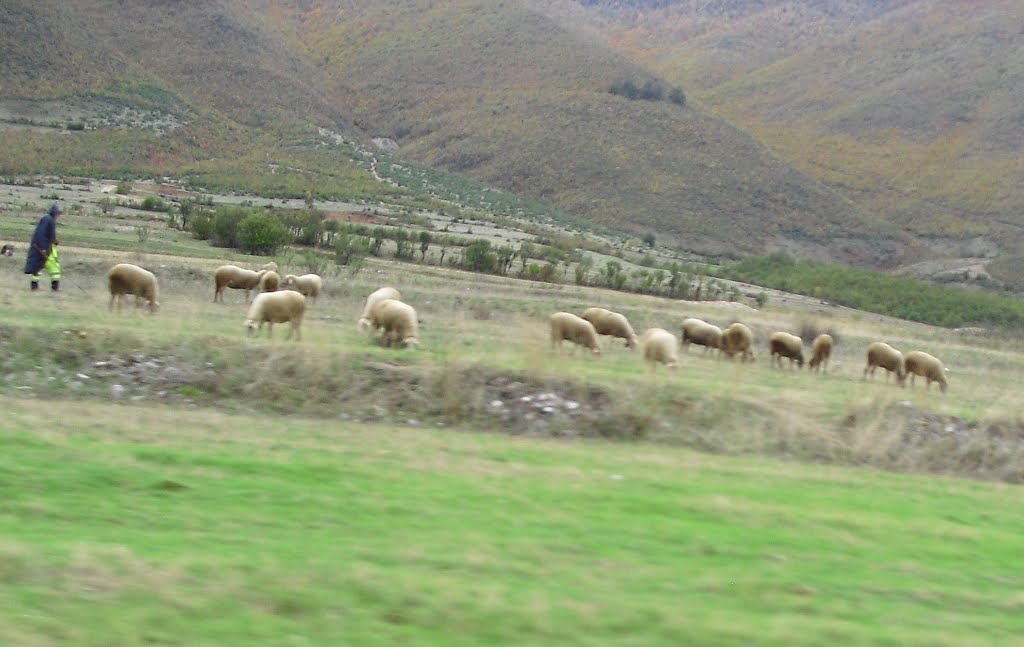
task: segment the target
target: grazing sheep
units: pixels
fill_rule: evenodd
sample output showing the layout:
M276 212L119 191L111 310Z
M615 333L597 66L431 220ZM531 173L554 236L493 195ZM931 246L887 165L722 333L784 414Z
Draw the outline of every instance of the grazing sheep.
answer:
M300 292L306 297L315 301L322 289L322 278L316 274L307 274L300 276L290 274L286 275L282 283L282 287ZM389 297L393 299L398 297Z
M157 280L154 274L142 268L132 264L122 263L111 268L108 273L108 285L111 297L107 310L113 310L115 299L117 303L117 311L121 311L122 300L124 295L129 294L135 296L137 307L141 299L147 299L151 313L155 313L159 307L158 298L158 287Z
M586 309L580 317L591 323L599 335L607 335L612 337L624 339L626 348L635 348L638 344L638 339L625 316L619 313L602 308L593 307Z
M804 361L802 350L803 343L801 337L784 332L774 332L769 339L769 347L772 363L782 369L782 358L785 357L790 360L790 368L795 361L800 369L803 367Z
M281 284L281 280L279 275L276 271L270 270L263 270L259 283L260 290L263 292L273 292L278 290Z
M383 329L384 333L381 340L384 346L400 345L406 348L415 348L418 344L418 318L415 309L411 306L395 299L384 299L379 301L372 307L369 318L372 329Z
M907 353L904 359L905 375L910 375L911 384L913 388L915 376L926 378L926 389L930 389L932 381L937 382L942 392L947 390L947 381L945 375L945 369L941 361L929 354L919 351L912 351Z
M722 335L720 345L721 352L731 359L738 354L743 362L749 361L754 362L756 361L751 349L753 344L753 334L749 327L739 322L735 322L722 331Z
M370 294L366 300L363 311L357 323L357 328L360 332L369 333L375 330L370 318L371 312L375 304L386 299L400 300L401 296L399 291L392 287L382 287Z
M561 341L566 340L591 349L594 354L599 354L600 350L598 344L596 331L590 322L571 313L563 312L558 312L551 315L550 320L550 336L552 348L560 347Z
M832 337L826 333L822 333L814 339L812 347L812 357L809 362L809 370L817 371L823 368L827 371L827 366L833 349L834 341Z
M683 320L681 327L681 341L684 351L688 350L689 343L705 346L705 355L708 350L715 349L720 350L722 331L719 327L696 318L688 318Z
M215 287L214 302L223 301L223 293L225 288L242 289L246 290L246 303L248 303L251 291L258 288L263 275L267 270L256 272L231 265L225 265L217 268L214 273Z
M274 323L280 323L291 322L291 327L286 338L290 338L294 332L297 341L301 340L301 326L305 310L305 296L293 291L262 292L256 296L248 310L245 323L247 330L247 334L251 335L262 328L263 323L268 323L268 338L272 338L272 327Z
M265 264L261 267L261 271L262 270L277 272L279 266L274 262L272 261Z
M654 371L658 362L665 365L667 369L675 370L678 366L678 357L677 353L678 341L672 333L660 328L649 328L643 335L640 342L644 358L650 370Z
M888 371L886 375L886 381L889 382L889 373L894 373L899 384L903 385L905 378L904 360L901 352L882 342L872 342L867 349L867 362L864 372L864 380L869 374L873 377L875 369L880 367Z

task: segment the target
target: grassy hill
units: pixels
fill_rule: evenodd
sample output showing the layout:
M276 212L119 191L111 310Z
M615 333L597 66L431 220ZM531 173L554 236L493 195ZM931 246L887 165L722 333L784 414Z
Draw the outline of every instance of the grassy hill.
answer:
M0 142L7 152L0 173L53 172L179 175L201 186L297 196L309 191L357 199L429 199L436 193L458 202L457 181L441 192L379 182L372 176L365 146L370 136L390 137L401 145L395 161L436 167L534 199L581 220L634 234L657 233L661 242L697 251L727 255L781 249L803 256L876 264L902 256L904 242L896 230L861 214L847 199L780 160L750 136L694 108L667 101L635 101L608 93L611 83L655 81L651 73L594 38L521 3L329 2L312 5L297 2L119 3L91 0L77 3L15 2L0 8L3 30L19 37L0 41L0 55L13 64L0 89ZM141 124L126 124L125 109L146 114ZM41 118L42 106L58 104L57 118ZM319 134L322 128L341 135L341 144Z
M624 52L688 88L692 97L715 113L744 126L786 160L863 207L928 243L938 239L968 242L981 237L1005 251L1014 249L1022 234L1018 211L1024 192L1021 182L1024 111L1024 45L1019 33L1024 11L1019 2L996 2L962 5L924 0L893 2L810 2L706 3L683 0L664 2L585 2L588 14L575 13L570 18L590 24Z
M1024 341L1018 335L969 334L774 296L762 310L499 277L375 257L362 272L324 266L325 290L305 311L301 342L245 336L246 296L232 289L221 304L212 302L211 271L225 261L256 267L268 260L209 246L154 214L128 209L108 215L94 208L101 195L56 185L69 208L61 221L63 291L32 293L20 271L26 237L51 197L5 184L0 205L0 234L20 246L15 257L0 257L0 446L0 644L18 647L45 645L622 645L1012 644L1024 631L1019 554L1024 498ZM639 353L603 339L601 355L550 349L546 317L555 310L579 311L597 303L626 314L638 331L654 325L675 331L686 315L722 324L741 317L756 334L756 364L732 362L693 349L680 353L678 371L647 370ZM950 370L948 393L862 378L865 346L876 338L940 356ZM364 298L383 283L396 286L421 317L418 350L387 349L355 329ZM768 334L812 322L839 340L826 373L774 368L768 356ZM119 261L151 267L161 283L157 314L107 312L106 271ZM303 258L284 253L275 258L283 273L301 271Z

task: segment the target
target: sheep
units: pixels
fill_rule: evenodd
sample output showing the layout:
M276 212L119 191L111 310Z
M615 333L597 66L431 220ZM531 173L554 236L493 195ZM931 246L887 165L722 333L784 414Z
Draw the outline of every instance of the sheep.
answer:
M263 292L273 292L278 290L281 284L281 280L279 274L273 270L263 270L259 283L260 290Z
M381 341L384 346L400 345L406 348L414 348L418 346L418 319L416 311L412 306L395 299L383 299L374 304L371 310L369 318L372 329L383 329L384 333Z
M147 299L150 312L154 313L159 309L157 280L154 274L142 268L132 264L122 263L111 268L108 273L108 285L111 296L108 309L112 311L116 299L118 313L121 309L123 295L130 294L136 297L136 307L141 299Z
M304 296L296 292L290 291L263 292L254 298L247 312L245 324L249 336L263 327L263 323L268 323L268 338L272 338L272 327L274 323L280 323L291 322L291 327L286 338L290 338L294 332L297 341L301 341L301 327L306 305Z
M300 276L289 274L284 277L282 287L300 292L306 297L315 301L322 289L322 280L320 276L316 274L307 274Z
M357 328L360 332L367 333L375 330L370 318L371 312L375 304L386 299L401 300L400 292L396 288L390 287L382 287L370 294L366 300L363 311L357 323Z
M833 337L826 333L822 333L815 338L812 345L812 357L809 362L808 368L816 372L823 368L827 371L827 365L829 361L834 343Z
M256 272L231 265L224 265L217 268L214 273L215 287L214 302L223 301L223 293L225 288L240 289L246 290L246 303L249 303L250 291L259 287L263 274L266 270Z
M687 351L689 343L705 346L705 355L708 350L715 349L720 350L722 331L719 327L708 323L700 319L694 318L688 318L683 320L681 327L681 341L684 351Z
M644 358L650 370L654 371L658 362L665 365L667 369L676 370L678 366L678 357L677 353L678 341L672 333L660 328L649 328L643 335L640 342Z
M261 267L261 271L262 270L277 272L279 266L274 262L272 261L265 264Z
M889 373L894 373L900 386L904 384L905 372L903 354L886 343L880 342L872 342L867 349L867 362L863 374L866 380L869 374L873 377L875 369L879 367L886 369L886 381L889 382Z
M720 348L721 352L731 359L739 353L742 362L750 361L755 363L756 359L751 350L753 343L753 335L749 327L739 322L735 322L722 331L722 335L720 343Z
M919 351L912 351L907 353L904 359L905 375L909 375L911 380L911 387L913 387L915 376L926 378L926 389L930 389L930 385L934 381L938 383L941 390L945 394L947 387L947 381L945 375L945 369L941 361L929 354Z
M803 367L804 361L802 350L803 342L800 337L784 332L774 332L769 338L769 347L772 363L782 369L782 358L785 357L789 359L791 369L795 361L800 369Z
M638 344L638 339L633 329L624 315L602 308L595 307L586 309L580 316L592 324L599 335L607 335L612 337L624 339L626 348L635 348Z
M600 354L596 331L590 322L571 313L565 312L558 312L550 315L550 336L552 348L560 347L561 341L566 340L591 349L594 354Z

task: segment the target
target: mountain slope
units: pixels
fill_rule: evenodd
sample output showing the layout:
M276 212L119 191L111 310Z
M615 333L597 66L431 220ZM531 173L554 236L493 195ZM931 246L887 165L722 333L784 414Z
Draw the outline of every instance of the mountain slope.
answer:
M401 154L544 200L590 221L638 233L653 230L679 246L720 254L786 248L802 255L835 256L856 262L875 263L900 250L893 231L861 215L847 200L781 162L751 137L700 111L666 101L633 101L608 93L609 86L624 79L644 83L653 75L582 31L565 27L529 2L486 2L481 0L388 2L274 2L279 14L293 22L308 51L354 100L356 122L400 143Z
M702 252L731 255L783 248L802 257L831 258L866 264L888 263L902 254L903 241L893 229L863 215L847 199L783 162L752 137L697 109L668 101L634 101L607 92L612 83L656 81L651 73L580 29L565 26L530 1L454 1L216 0L207 3L88 0L73 2L13 0L0 6L2 33L0 55L7 63L0 101L99 102L101 114L126 106L152 112L173 128L115 127L96 116L79 132L0 129L0 144L9 154L0 164L0 172L55 171L185 174L207 183L294 194L327 186L352 196L374 196L391 190L353 162L352 150L326 145L319 128L340 132L353 142L367 135L390 137L401 145L398 156L458 173L541 200L589 222L636 234L657 233L659 241Z
M747 128L787 160L871 212L924 239L971 240L979 236L1005 250L1014 248L1024 226L1018 214L1024 188L1024 41L1019 30L1024 21L1024 4L1006 1L964 4L922 0L879 2L875 0L763 0L751 3L686 0L586 0L582 19L628 55L687 87L699 103Z

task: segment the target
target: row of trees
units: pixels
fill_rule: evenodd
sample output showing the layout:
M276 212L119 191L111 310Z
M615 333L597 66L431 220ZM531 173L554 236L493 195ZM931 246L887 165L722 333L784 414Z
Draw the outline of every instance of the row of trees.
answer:
M892 276L884 272L844 267L822 263L796 260L782 251L770 255L748 258L724 269L725 276L787 291L814 296L837 304L904 319L948 327L959 327L985 325L1013 328L1024 328L1024 302L1007 296L953 287L932 285L915 279Z
M611 84L608 91L613 94L633 100L640 100L660 102L666 100L683 107L686 103L686 98L682 89L677 86L669 89L658 80L650 79L640 83L628 79Z
M493 244L490 240L422 230L412 231L403 228L341 222L325 218L323 212L313 209L270 212L264 209L241 206L227 206L211 209L199 204L183 205L181 225L189 228L196 238L207 240L217 246L236 248L246 253L262 255L275 255L283 246L296 244L314 249L331 249L336 264L358 269L368 256L390 256L400 260L455 267L471 271L554 283L573 282L578 285L604 286L612 289L681 298L709 299L739 298L739 290L725 288L721 282L701 277L695 268L673 263L658 267L642 267L630 271L620 260L609 260L599 267L593 255L562 244L559 240L548 238L522 242L517 246L510 244Z

